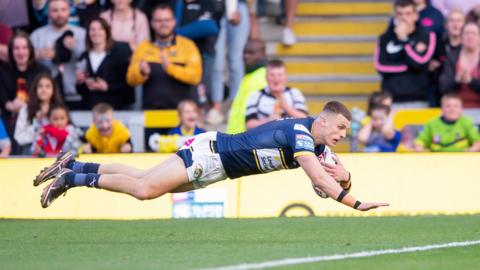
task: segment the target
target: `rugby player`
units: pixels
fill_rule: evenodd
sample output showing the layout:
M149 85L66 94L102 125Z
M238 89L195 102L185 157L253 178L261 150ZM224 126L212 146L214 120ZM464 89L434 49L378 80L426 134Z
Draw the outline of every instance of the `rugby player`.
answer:
M279 170L302 167L314 186L339 202L360 211L365 211L387 205L387 203L365 203L357 200L347 192L351 184L349 174L347 179L341 179L342 186L329 174L319 161L318 156L323 153L325 146L334 147L341 139L345 138L352 119L351 113L341 102L332 101L327 103L317 118L295 118L272 121L245 132L233 135L224 134L219 132L209 132L197 135L191 138L174 154L160 164L150 169L144 170L123 164L107 164L85 163L74 160L73 155L67 152L61 155L53 164L41 171L34 181L35 186L53 178L52 182L44 188L41 198L41 205L45 208L61 195L71 188L83 186L103 189L128 194L140 200L153 199L172 192L182 192L205 187L211 184L228 178L233 179L249 175L266 173Z

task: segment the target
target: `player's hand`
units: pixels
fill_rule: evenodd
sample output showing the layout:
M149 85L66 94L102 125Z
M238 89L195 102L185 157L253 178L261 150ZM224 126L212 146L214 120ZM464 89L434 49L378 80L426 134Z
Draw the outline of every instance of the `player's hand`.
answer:
M335 155L332 155L332 159L334 160L336 164L329 164L324 162L324 161L320 162L325 171L337 181L344 182L348 181L350 177L348 176L350 176L348 172L344 167L342 163L339 158Z
M389 206L389 204L387 203L361 203L357 210L362 211L367 211L381 207Z

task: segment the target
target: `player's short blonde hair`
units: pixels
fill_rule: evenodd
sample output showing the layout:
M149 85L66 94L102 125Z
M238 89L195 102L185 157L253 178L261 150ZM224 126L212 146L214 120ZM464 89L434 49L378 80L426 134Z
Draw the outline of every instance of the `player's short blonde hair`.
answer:
M347 120L352 121L352 117L351 113L345 105L340 102L336 101L331 101L327 103L326 103L322 111L322 113L330 113L338 115L339 114L345 117Z

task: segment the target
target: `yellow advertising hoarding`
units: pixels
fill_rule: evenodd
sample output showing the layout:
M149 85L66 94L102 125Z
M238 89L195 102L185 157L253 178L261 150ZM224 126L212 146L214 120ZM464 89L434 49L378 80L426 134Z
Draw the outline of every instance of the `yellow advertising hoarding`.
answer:
M351 193L360 201L383 201L391 203L390 207L366 213L357 212L330 199L321 199L313 192L310 182L301 169L277 172L234 180L227 180L213 185L205 189L202 196L208 201L208 197L220 192L225 195L222 209L224 217L273 217L282 215L299 215L314 214L320 216L364 215L431 214L459 214L480 213L480 180L480 154L472 153L438 154L424 153L426 154L343 154L339 156L344 164L352 173L353 187ZM150 201L140 201L126 195L86 188L70 189L65 197L60 197L53 205L46 209L41 208L39 199L43 187L33 187L32 180L41 168L51 163L54 159L0 159L0 218L55 218L78 219L134 219L171 218L175 198L169 195ZM81 161L98 162L119 162L142 168L148 168L162 162L168 155L156 154L129 154L125 155L83 155Z

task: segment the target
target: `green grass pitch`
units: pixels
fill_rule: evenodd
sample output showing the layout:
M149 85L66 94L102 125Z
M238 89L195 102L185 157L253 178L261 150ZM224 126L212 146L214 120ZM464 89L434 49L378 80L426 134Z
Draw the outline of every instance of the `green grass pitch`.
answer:
M0 219L0 269L70 269L193 269L235 265L299 257L331 255L383 249L393 249L410 246L418 246L480 239L480 215L467 216L372 217L320 218L228 219L162 220L128 221L14 220ZM410 269L480 269L480 245L468 246L412 253L384 255L373 257L285 266L274 269Z

